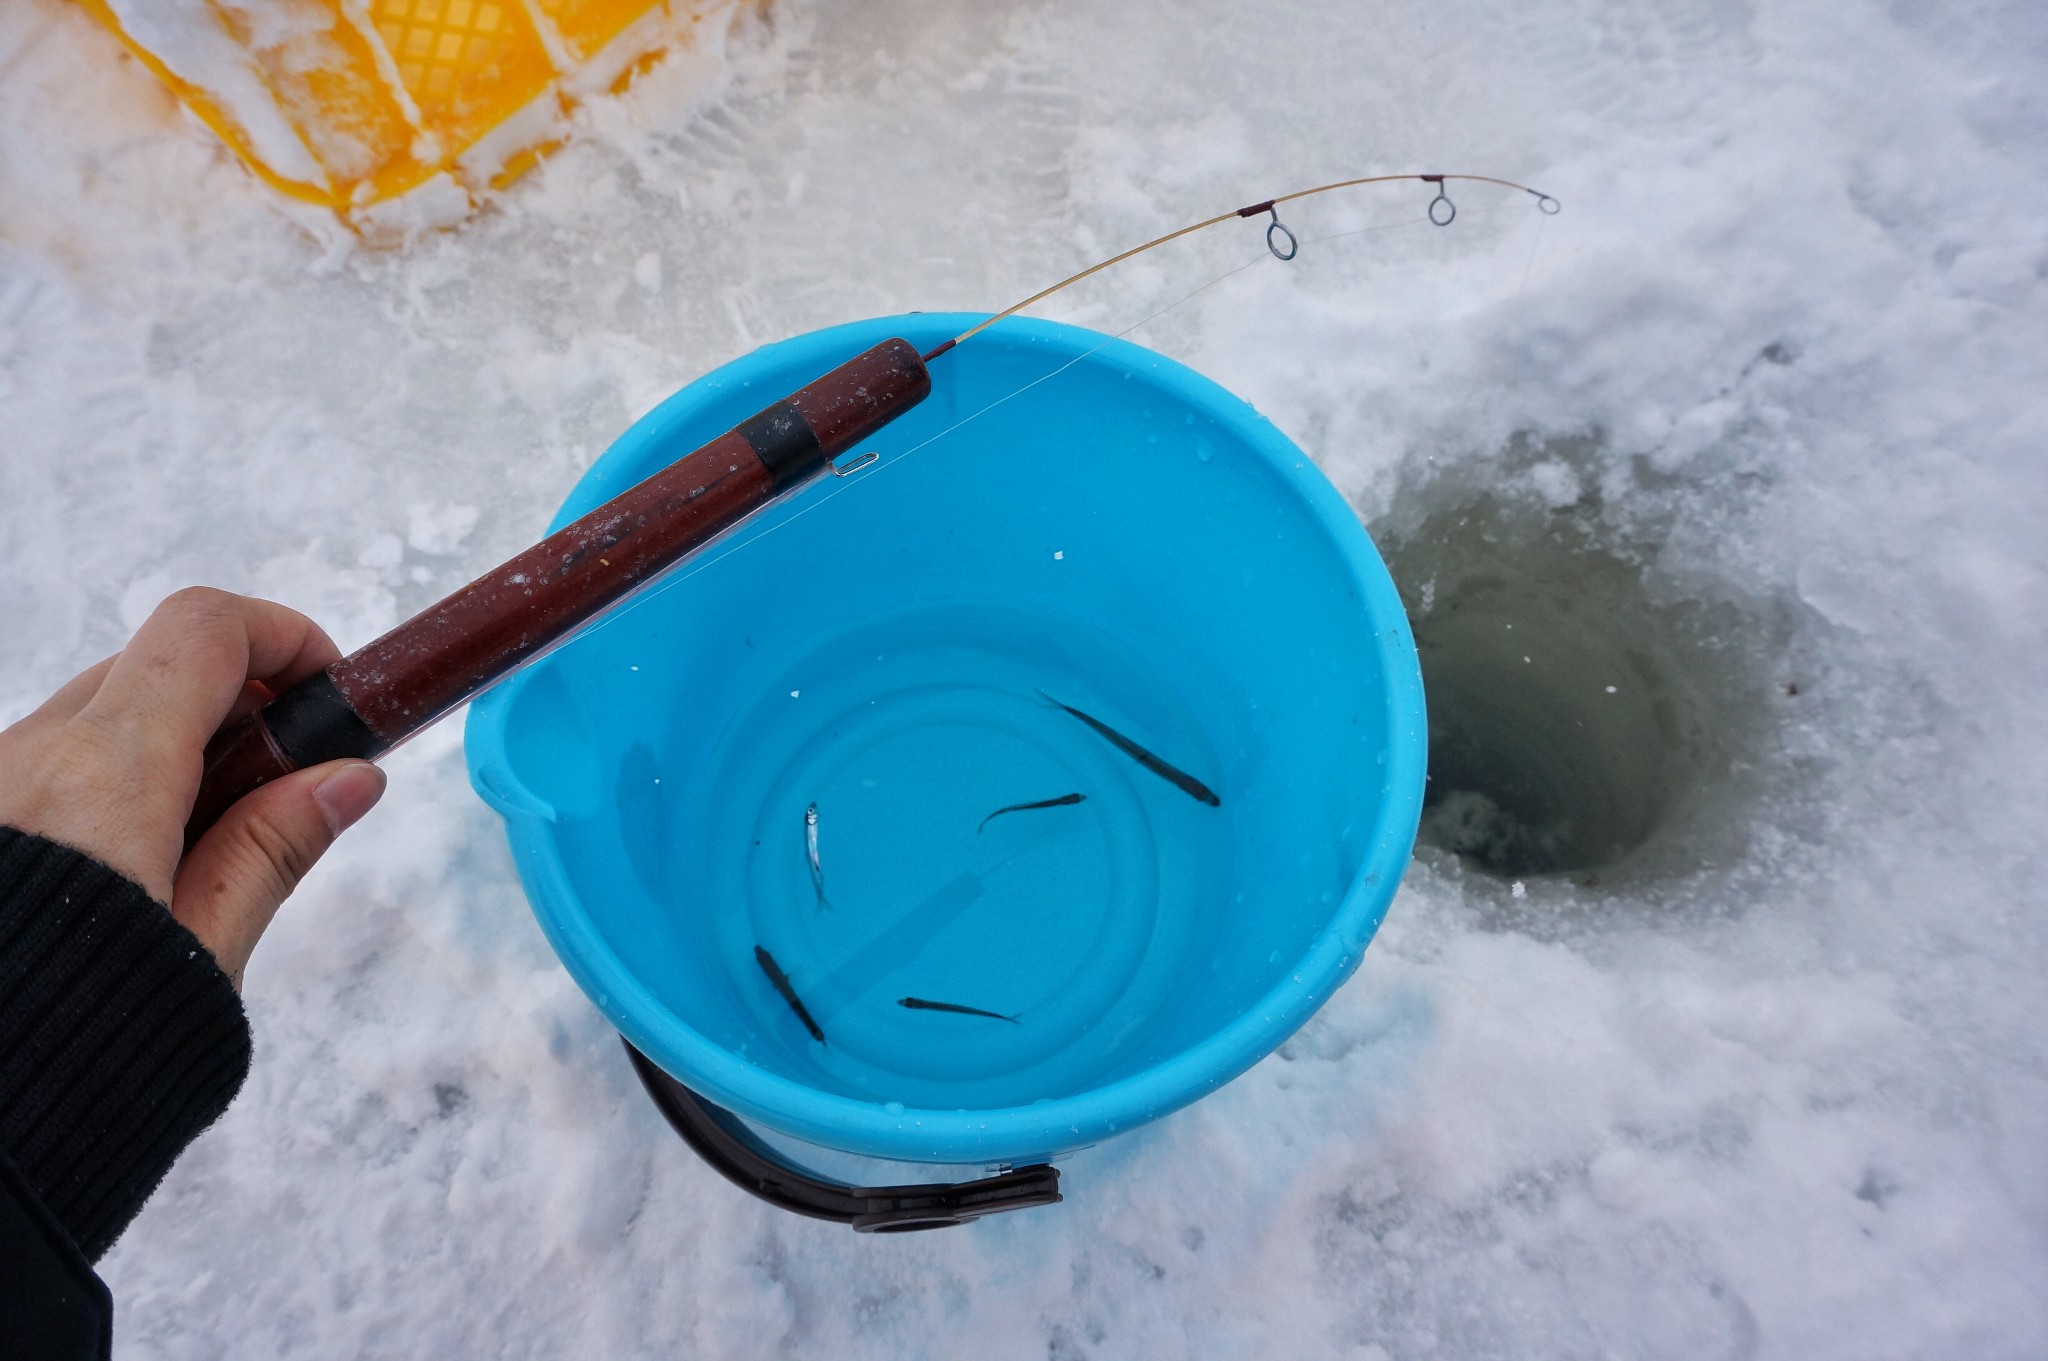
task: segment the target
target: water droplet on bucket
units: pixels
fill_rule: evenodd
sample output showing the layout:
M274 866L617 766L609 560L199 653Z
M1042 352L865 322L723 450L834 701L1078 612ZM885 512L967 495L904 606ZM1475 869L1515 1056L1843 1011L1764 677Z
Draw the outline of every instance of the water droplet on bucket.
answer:
M890 1100L884 1104L884 1111L893 1116L901 1116L906 1109L901 1101Z

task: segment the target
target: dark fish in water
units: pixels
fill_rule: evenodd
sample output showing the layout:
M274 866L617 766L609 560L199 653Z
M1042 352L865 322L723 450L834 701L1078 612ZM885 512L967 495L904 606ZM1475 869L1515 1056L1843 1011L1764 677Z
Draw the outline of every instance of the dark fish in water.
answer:
M944 1012L1002 1020L1015 1024L1020 1023L1017 1015L1007 1015L969 1006L912 997L899 998L898 1005L908 1009Z
M1086 795L1075 792L1039 801L1009 805L994 811L983 819L977 831L985 827L988 821L1005 814L1023 811L1029 811L1075 805L1086 801Z
M822 866L819 849L817 804L813 803L807 807L804 816L807 861L819 908L828 909L832 906L825 892Z
M821 1044L825 1042L824 1033L796 993L790 980L774 958L765 948L756 945L754 953L758 963L776 990L791 1008L813 1038Z
M1040 690L1040 696L1084 723L1149 771L1171 783L1191 797L1210 806L1220 806L1220 798L1207 786L1192 776L1168 763L1145 748L1089 714L1063 703Z

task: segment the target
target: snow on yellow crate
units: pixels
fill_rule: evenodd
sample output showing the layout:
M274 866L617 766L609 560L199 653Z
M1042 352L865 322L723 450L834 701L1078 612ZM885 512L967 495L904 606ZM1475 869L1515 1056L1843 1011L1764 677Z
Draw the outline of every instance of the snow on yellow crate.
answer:
M693 45L708 22L754 0L345 0L80 0L266 183L295 199L326 206L373 238L451 223L468 213L479 191L504 186L560 141L575 101L622 85L636 69L669 50Z

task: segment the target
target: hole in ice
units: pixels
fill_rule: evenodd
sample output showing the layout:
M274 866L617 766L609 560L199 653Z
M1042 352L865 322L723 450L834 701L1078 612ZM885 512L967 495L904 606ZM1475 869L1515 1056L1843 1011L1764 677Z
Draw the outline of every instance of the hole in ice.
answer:
M1652 598L1641 565L1597 543L1583 506L1557 506L1541 494L1522 505L1485 491L1426 518L1389 559L1415 631L1429 708L1429 778L1419 839L1488 874L1516 881L1535 876L1572 875L1587 883L1631 859L1690 811L1727 761L1713 688L1718 669L1701 654L1696 606Z

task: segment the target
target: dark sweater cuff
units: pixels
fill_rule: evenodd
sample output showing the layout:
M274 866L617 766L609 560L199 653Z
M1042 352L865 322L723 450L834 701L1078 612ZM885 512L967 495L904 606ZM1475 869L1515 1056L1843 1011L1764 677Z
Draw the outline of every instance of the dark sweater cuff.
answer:
M40 837L0 826L0 1146L89 1260L97 1261L126 1227L185 1146L224 1111L248 1072L252 1049L247 1019L231 982L202 944L137 884L81 852Z

